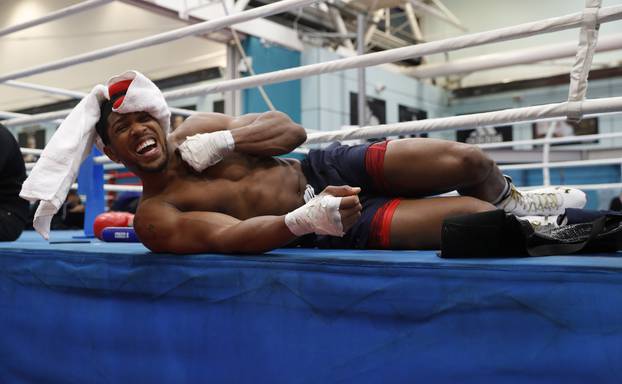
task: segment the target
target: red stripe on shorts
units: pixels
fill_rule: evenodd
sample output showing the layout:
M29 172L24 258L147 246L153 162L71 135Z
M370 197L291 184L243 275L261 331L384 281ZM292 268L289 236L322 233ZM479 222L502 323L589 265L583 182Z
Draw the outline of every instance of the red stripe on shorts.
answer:
M375 188L379 192L386 192L390 190L386 181L384 173L384 162L385 154L388 143L388 140L370 145L367 150L365 156L365 166L367 172L371 178Z
M391 222L394 214L401 200L399 197L394 199L390 200L381 206L375 213L371 223L370 234L368 244L373 247L383 248L386 249L390 248L390 244Z

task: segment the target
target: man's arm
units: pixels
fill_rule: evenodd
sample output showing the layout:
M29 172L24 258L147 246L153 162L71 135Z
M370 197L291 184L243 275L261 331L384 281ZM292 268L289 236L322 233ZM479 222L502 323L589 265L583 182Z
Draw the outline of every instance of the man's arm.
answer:
M338 229L342 235L360 218L361 205L357 196L361 189L347 186L333 187L328 186L322 193L303 206L283 216L263 216L242 220L220 213L199 211L183 212L168 203L157 201L147 201L140 205L134 220L134 226L140 240L150 249L155 252L186 253L262 253L286 245L298 236L311 232L337 235L332 224L338 222ZM331 199L335 196L341 196L337 204L332 208L328 207L324 200L329 194Z
M274 156L288 153L303 143L306 139L306 132L302 127L294 122L285 114L281 112L267 112L259 114L249 114L234 118L223 114L213 113L199 113L190 117L171 134L171 142L177 145L183 144L187 137L202 133L210 133L227 130L231 132L235 145L234 151L253 155Z
M167 203L147 204L140 208L135 217L134 225L138 236L145 246L155 252L184 253L262 253L278 247L284 246L295 238L286 226L282 216L263 216L241 221L228 215L212 212L182 212Z

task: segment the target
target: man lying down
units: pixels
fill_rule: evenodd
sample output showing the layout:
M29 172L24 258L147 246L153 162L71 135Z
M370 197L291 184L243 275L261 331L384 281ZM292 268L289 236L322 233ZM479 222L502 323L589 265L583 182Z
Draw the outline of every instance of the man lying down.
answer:
M475 146L426 138L405 139L350 146L334 144L323 150L311 150L303 161L273 157L289 153L306 141L305 130L281 112L270 112L233 117L214 113L201 113L191 116L173 132L169 134L170 114L160 90L139 72L131 71L112 78L105 86L98 86L74 110L59 129L23 188L22 198L47 200L35 221L35 228L47 237L46 219L75 177L76 166L89 150L96 132L100 146L110 159L123 164L143 181L143 193L134 220L136 235L153 252L188 253L259 253L286 246L374 249L439 249L443 219L453 216L502 209L518 216L557 215L569 207L582 208L587 200L584 193L576 189L556 188L520 193L491 159ZM74 171L41 189L37 183L42 177L51 178L49 163L57 167L63 156L79 157L77 161L64 161ZM429 197L457 189L459 197Z

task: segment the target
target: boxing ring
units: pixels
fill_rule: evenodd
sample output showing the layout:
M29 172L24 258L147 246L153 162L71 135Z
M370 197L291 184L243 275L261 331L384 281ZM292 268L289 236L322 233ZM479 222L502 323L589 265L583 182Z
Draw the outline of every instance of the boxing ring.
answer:
M263 255L232 256L211 254L180 256L151 253L139 243L105 243L88 237L93 217L105 209L104 191L140 191L140 187L106 184L105 171L119 167L95 152L83 163L76 188L87 197L85 232L53 232L49 243L33 232L25 232L17 242L0 243L0 327L5 331L0 339L0 381L14 383L51 382L178 382L365 383L430 381L515 383L519 382L618 383L622 375L622 260L618 254L492 259L441 259L436 252L278 249ZM209 93L235 90L345 69L365 67L449 50L570 28L582 28L580 48L567 102L539 106L370 127L354 127L331 132L309 132L307 144L541 120L573 119L622 111L622 97L585 100L588 69L597 39L592 35L598 23L622 19L622 6L599 8L600 3L588 0L585 12L506 28L211 84L164 92L168 100ZM317 1L286 0L145 39L0 76L1 83L146 46L228 26L238 22L308 5ZM620 158L558 163L548 161L550 145L570 139L547 138L522 142L487 144L489 148L531 143L543 145L543 163L504 166L506 170L541 168L545 185L550 182L549 168L622 163ZM68 110L33 116L11 116L2 123L8 127L63 118ZM581 187L586 188L620 188L622 183ZM589 141L595 137L572 137L572 141ZM618 132L597 137L620 137Z

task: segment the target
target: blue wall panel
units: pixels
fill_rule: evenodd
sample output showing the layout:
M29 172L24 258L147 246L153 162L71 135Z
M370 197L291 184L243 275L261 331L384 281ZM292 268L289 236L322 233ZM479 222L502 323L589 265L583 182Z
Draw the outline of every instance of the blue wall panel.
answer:
M266 45L259 39L255 37L249 37L244 43L244 47L248 56L252 58L253 68L257 74L300 66L300 53L275 45ZM277 110L287 113L293 120L299 123L301 122L301 80L297 80L265 86L264 88ZM258 90L256 89L243 90L243 113L265 112L269 109Z

